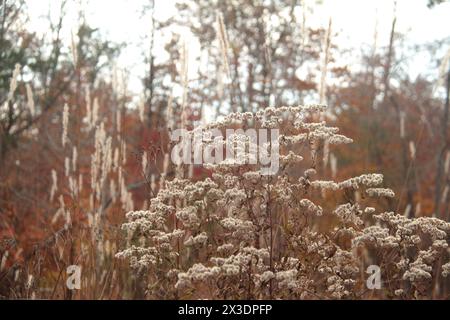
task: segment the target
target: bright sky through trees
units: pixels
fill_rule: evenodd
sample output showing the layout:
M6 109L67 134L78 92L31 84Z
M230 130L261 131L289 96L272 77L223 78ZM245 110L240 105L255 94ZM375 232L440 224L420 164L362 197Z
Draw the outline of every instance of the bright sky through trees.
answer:
M142 67L143 51L148 47L146 37L149 32L150 24L149 15L142 15L142 7L149 2L142 0L130 1L116 0L112 1L104 0L84 0L82 5L86 12L86 18L90 24L101 29L105 36L114 41L123 42L127 44L118 62L119 67L129 71L129 88L137 94L141 89L140 79L145 71ZM338 33L338 40L340 47L360 49L372 44L376 23L378 27L378 45L382 47L387 45L394 9L394 0L322 0L322 4L314 6L314 12L308 14L308 26L317 27L325 27L331 15L333 19L333 30ZM406 44L419 44L443 38L448 34L448 17L450 17L450 3L444 3L431 9L427 8L427 0L397 0L397 31L406 35ZM29 1L28 5L33 17L30 22L33 29L39 32L46 32L48 28L47 22L39 17L49 12L57 19L59 8L59 1L41 0L39 1ZM78 21L79 1L68 2L64 36L69 42L71 31ZM161 20L167 18L176 13L174 6L175 0L156 1L157 18ZM417 60L412 64L416 67L410 71L413 78L428 68L424 65L428 58L419 53L412 58ZM193 63L195 57L196 43L186 35L187 39L191 42L190 57ZM358 58L353 54L349 57L342 57L344 63L352 64L351 58ZM315 0L306 0L306 4L313 5ZM195 73L195 68L190 67L190 71Z

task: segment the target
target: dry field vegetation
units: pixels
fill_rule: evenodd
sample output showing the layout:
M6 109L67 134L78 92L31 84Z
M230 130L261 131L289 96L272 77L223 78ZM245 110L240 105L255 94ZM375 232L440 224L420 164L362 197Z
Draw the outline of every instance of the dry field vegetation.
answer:
M450 208L449 59L449 38L406 49L393 16L388 45L379 45L375 28L373 45L361 57L357 71L339 63L339 57L346 52L336 40L331 18L325 29L309 28L309 19L318 3L302 1L178 1L176 16L160 22L152 0L141 9L152 25L142 66L149 70L142 80L144 91L138 98L127 91L127 76L115 63L125 45L106 40L101 32L90 26L81 9L78 27L67 44L63 36L69 2L60 0L56 17L48 17L48 36L42 36L27 29L29 15L26 1L1 1L0 66L0 299L448 299L450 294ZM279 169L275 175L265 175L261 163L228 161L216 164L175 164L171 157L174 144L169 135L180 127L187 130L191 136L206 129L279 129L276 145L279 151ZM434 56L437 76L409 78L404 51L413 57L420 49ZM200 43L199 68L193 77L189 48L176 26L186 28ZM252 149L267 153L267 147L238 134L226 140L235 152ZM368 288L369 266L379 266L381 287ZM80 267L80 288L70 289L71 266ZM297 69L307 65L312 75L298 77ZM201 146L207 149L216 140L204 139ZM439 0L432 10L439 9Z

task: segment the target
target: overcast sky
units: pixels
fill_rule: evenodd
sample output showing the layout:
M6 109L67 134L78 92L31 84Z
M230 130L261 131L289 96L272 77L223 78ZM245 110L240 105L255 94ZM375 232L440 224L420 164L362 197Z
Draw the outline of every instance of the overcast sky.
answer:
M326 26L331 15L333 20L333 30L339 33L339 38L334 40L340 47L349 48L360 48L366 44L372 43L375 24L378 20L379 46L387 45L393 14L393 0L323 0L323 4L314 6L314 12L308 19L308 26ZM90 25L101 29L107 39L128 44L118 62L120 67L130 71L130 88L134 91L140 91L140 82L139 77L144 74L141 51L139 47L143 45L143 37L149 33L150 24L147 18L141 16L142 5L149 2L144 0L90 0L84 5L87 13L87 19ZM449 36L450 18L450 3L445 3L429 10L426 5L427 0L397 0L397 23L398 31L406 34L409 43L421 43L443 38ZM48 27L40 17L50 11L54 16L58 13L60 0L28 0L28 6L32 16L31 27L39 32L46 32ZM64 37L70 40L70 34L77 22L78 1L69 1ZM164 19L175 13L174 6L175 0L155 0L158 19ZM421 62L424 58L417 57L418 61L415 65L415 74L421 73ZM315 0L305 1L311 5L315 4Z

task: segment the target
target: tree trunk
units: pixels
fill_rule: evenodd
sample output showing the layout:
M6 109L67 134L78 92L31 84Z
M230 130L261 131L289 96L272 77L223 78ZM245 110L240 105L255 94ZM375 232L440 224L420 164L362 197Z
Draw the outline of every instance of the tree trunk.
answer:
M434 216L442 218L444 221L449 219L447 212L440 214L441 208L441 199L443 167L445 154L448 147L448 139L447 135L449 112L449 102L450 80L450 68L447 73L446 98L444 109L444 114L442 120L442 126L441 137L442 141L441 145L441 149L438 155L435 188L435 205Z

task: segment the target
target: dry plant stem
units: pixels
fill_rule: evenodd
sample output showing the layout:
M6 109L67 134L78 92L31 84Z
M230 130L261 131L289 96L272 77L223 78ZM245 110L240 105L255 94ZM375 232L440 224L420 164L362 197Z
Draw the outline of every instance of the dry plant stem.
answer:
M269 256L270 262L270 271L274 272L273 265L273 220L271 206L272 206L271 199L271 192L270 188L271 184L271 177L269 177L269 179L267 187L268 197L266 205L267 205L267 209L269 218L270 232L270 242L269 247L270 245L270 258ZM273 279L271 279L270 282L270 289L269 287L270 293L270 299L274 298L273 297L272 293L273 289Z

